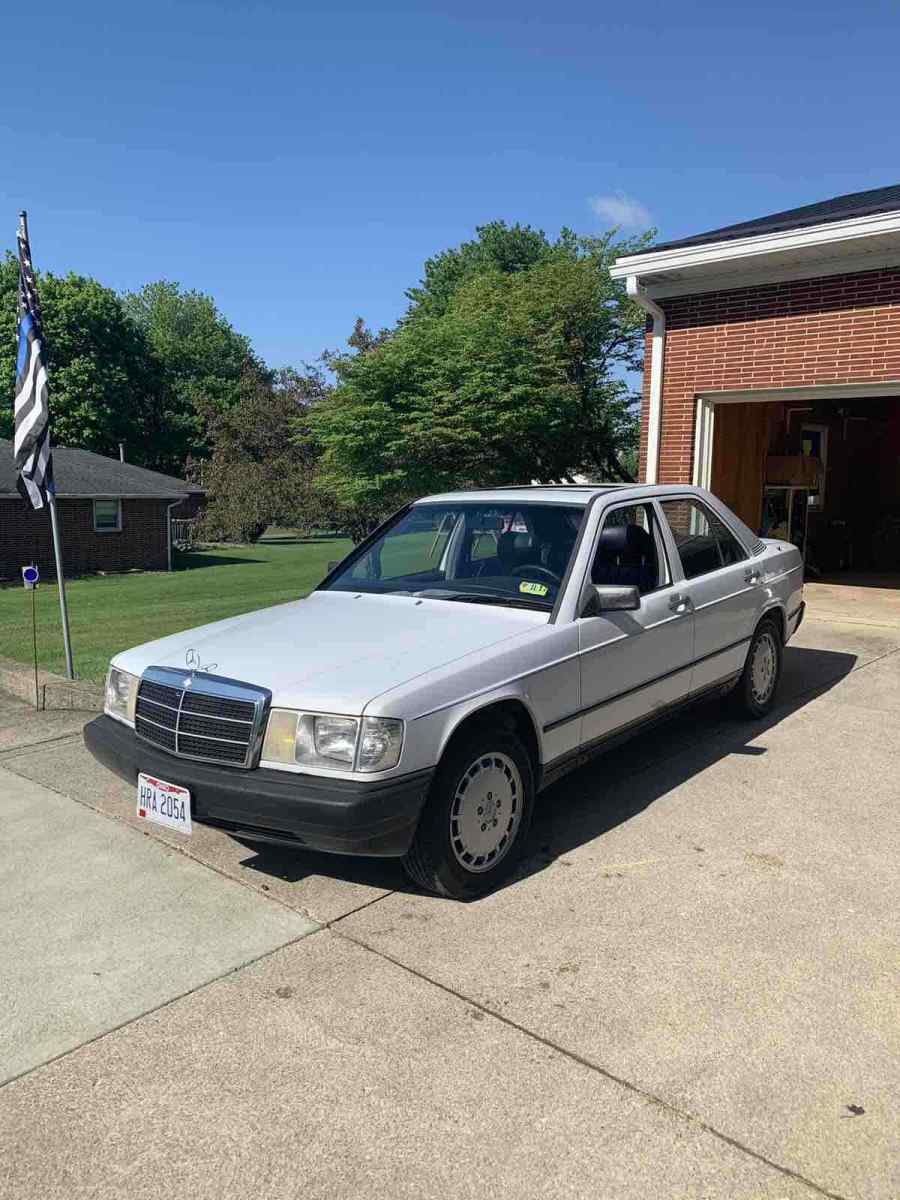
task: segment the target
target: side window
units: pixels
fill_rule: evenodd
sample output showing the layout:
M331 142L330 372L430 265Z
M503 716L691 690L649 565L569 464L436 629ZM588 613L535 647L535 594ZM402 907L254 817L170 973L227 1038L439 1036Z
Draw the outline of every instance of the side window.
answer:
M686 498L661 501L661 506L674 538L686 579L691 579L741 561L748 556L737 540L720 519L705 505L698 501Z
M718 543L723 565L732 565L747 559L747 553L732 533L715 513L710 512L709 514L715 536Z
M615 508L606 515L598 540L591 571L592 582L599 585L637 586L642 595L666 585L670 580L664 553L656 534L652 509L649 505L639 504Z

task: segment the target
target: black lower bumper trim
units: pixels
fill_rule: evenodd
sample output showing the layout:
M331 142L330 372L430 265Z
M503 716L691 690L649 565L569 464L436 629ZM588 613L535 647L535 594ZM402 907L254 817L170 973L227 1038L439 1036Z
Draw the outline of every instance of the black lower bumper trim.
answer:
M408 850L434 773L430 769L387 780L355 780L333 779L260 768L248 771L192 761L169 754L139 739L131 729L103 714L85 725L84 744L95 758L127 782L135 783L140 770L191 790L192 820L218 826L246 840L273 842L334 853L381 856L401 856Z
M788 617L788 625L796 619L796 623L793 628L789 633L789 636L793 636L799 629L803 621L806 605L804 600Z

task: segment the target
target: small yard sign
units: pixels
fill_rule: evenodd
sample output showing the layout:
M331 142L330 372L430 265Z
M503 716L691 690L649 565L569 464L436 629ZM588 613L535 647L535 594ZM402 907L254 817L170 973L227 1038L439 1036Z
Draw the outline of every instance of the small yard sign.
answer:
M23 583L26 589L33 589L39 583L39 571L36 565L30 564L21 568Z

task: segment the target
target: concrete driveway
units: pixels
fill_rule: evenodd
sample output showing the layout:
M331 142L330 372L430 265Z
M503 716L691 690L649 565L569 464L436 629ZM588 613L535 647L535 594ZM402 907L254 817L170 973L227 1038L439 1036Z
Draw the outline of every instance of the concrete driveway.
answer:
M900 984L897 803L900 792L900 627L812 615L787 653L782 705L766 723L741 725L709 706L623 748L543 795L525 866L512 885L468 907L414 893L394 864L254 850L203 827L190 840L137 826L131 791L97 767L80 746L78 714L33 714L17 702L0 702L0 905L0 1195L21 1200L92 1197L499 1197L896 1198L900 1193Z

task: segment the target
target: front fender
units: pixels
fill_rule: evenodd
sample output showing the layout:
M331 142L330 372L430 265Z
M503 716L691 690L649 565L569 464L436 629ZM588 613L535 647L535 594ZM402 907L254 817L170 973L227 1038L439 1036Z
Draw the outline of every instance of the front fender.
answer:
M508 702L516 703L523 707L527 714L533 728L540 763L544 762L542 727L530 697L524 688L507 685L499 688L489 694L471 698L454 707L441 732L438 758L442 757L449 742L464 722L469 719L499 703Z
M436 767L445 751L450 740L465 721L501 702L514 702L522 707L532 724L540 762L543 762L543 740L540 721L534 705L525 688L514 683L499 686L491 691L464 699L408 721L406 750L401 765L404 772Z
M556 725L560 717L578 710L580 695L580 672L578 630L574 623L548 624L528 629L521 637L511 638L438 671L424 675L378 699L378 705L366 709L367 714L402 717L407 723L407 734L401 769L409 771L435 767L459 724L480 711L500 702L513 702L522 706L534 729L539 761L545 763L569 749L578 732L578 721L544 734L543 727Z

